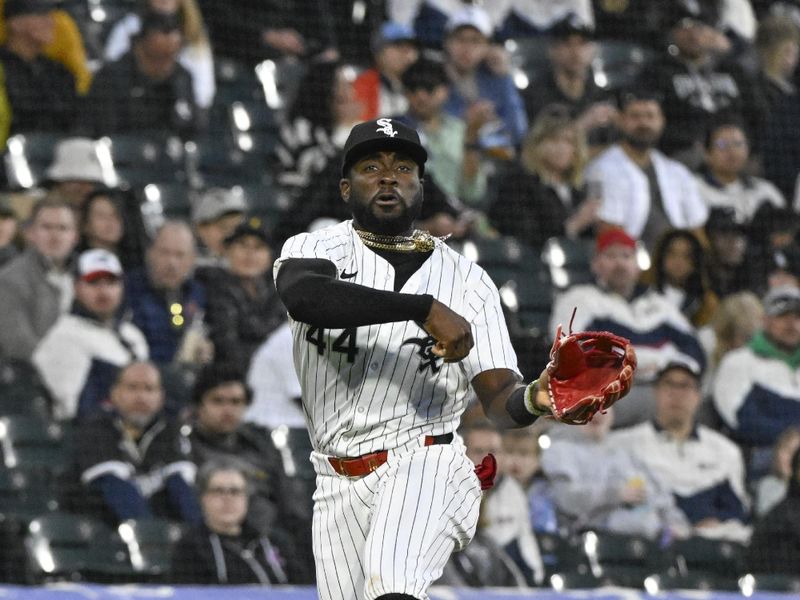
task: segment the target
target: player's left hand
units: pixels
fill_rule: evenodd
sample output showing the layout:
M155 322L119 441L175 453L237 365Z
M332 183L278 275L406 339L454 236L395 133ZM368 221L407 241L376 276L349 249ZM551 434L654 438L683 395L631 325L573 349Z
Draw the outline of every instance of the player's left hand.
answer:
M434 355L442 358L447 362L458 362L467 356L474 344L470 323L438 300L434 299L428 316L424 324L424 329L437 341L431 350Z

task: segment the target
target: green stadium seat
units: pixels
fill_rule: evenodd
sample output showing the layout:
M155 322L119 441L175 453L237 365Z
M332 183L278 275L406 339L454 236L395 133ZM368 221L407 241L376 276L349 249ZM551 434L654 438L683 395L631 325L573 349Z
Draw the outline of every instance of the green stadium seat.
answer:
M658 55L652 50L641 46L635 43L622 40L598 40L596 44L596 53L592 66L595 83L600 87L613 90L623 89L633 84L647 66Z
M754 591L765 592L763 591L789 593L796 595L800 595L800 574L788 575L790 574L756 574L747 574L739 579L739 588L744 595L750 597Z
M168 520L155 518L147 519L128 520L118 525L117 531L122 541L126 544L133 569L142 576L142 581L153 582L163 581L166 576L170 572L172 552L175 546L185 533L185 526Z
M533 36L529 37L507 40L504 46L509 53L512 66L512 75L517 86L524 89L549 69L550 65L548 57L547 40L546 36Z
M737 575L744 572L744 558L746 547L739 543L721 540L716 540L699 537L693 537L685 540L676 540L671 547L681 567L687 572L708 572L723 575Z
M163 219L167 218L189 220L191 215L191 190L187 185L180 183L150 183L139 189L137 193L143 217L146 219L146 223L150 223L154 216L159 216Z
M606 584L637 588L642 588L648 576L665 571L669 566L669 561L656 543L643 537L624 535L598 531L589 531L583 534L582 541L584 552L590 564L592 574Z
M28 526L25 541L30 583L42 583L54 581L92 581L107 583L128 581L136 573L130 563L127 547L117 533L100 521L86 516L60 512L56 512L34 518Z
M547 576L547 582L554 591L559 592L568 590L593 589L600 587L603 583L591 573L565 572L559 572Z
M55 475L63 471L66 467L67 456L65 451L64 434L62 426L57 423L44 421L36 417L25 415L0 417L0 449L2 449L2 459L4 468L36 468L45 470Z
M41 379L37 370L29 362L20 360L2 360L0 364L0 415L25 415L36 416L42 419L49 418L52 401L49 393Z
M49 474L41 470L35 469L14 468L12 469L0 469L0 521L27 522L34 517L58 509L58 501L52 478Z
M544 566L548 575L555 574L582 576L587 576L596 581L590 570L590 566L587 559L580 546L573 537L556 534L537 532L536 537Z
M229 188L239 185L268 183L270 177L265 160L262 157L235 147L231 141L227 142L217 139L205 138L193 143L187 148L187 157L193 185L209 187L225 187Z
M592 244L591 240L573 239L562 237L548 239L542 251L542 259L549 269L552 282L556 289L562 290L574 285L594 282L594 278L591 270Z
M160 132L140 132L142 133L118 134L107 137L114 167L122 183L132 187L141 187L153 183L178 183L187 181L185 145L178 137L166 136Z
M45 178L45 171L52 161L54 148L58 141L63 138L64 134L37 132L19 133L8 138L4 155L4 165L8 188L17 190L29 189L41 184Z

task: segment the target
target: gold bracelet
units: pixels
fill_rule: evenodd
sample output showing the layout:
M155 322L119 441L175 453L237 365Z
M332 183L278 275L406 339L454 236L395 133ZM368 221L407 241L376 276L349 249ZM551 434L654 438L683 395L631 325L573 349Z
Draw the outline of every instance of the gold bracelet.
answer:
M537 417L550 415L552 413L547 409L541 409L536 406L535 401L535 396L538 391L538 379L533 381L525 388L524 397L524 404L528 412Z

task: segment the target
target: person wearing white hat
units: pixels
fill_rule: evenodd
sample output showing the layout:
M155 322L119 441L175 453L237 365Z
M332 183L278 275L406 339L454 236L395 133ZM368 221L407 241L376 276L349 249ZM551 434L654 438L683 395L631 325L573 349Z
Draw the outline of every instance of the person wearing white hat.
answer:
M53 160L45 172L45 186L65 199L75 208L80 208L89 194L102 187L114 188L119 184L108 146L98 141L82 137L72 137L60 140L55 148Z
M74 283L75 301L71 312L61 316L35 349L32 361L39 371L54 400L53 415L56 419L67 420L88 415L97 410L106 399L118 369L134 361L148 359L148 345L142 332L134 325L120 318L119 310L123 299L123 270L118 258L103 248L84 251L78 258Z

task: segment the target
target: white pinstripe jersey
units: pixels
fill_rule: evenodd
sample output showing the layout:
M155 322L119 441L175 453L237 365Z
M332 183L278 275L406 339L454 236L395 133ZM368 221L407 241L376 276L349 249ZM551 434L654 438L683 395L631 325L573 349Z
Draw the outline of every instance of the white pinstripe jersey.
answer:
M430 294L470 322L475 344L468 357L457 363L445 363L431 353L433 339L413 321L398 322L347 329L324 330L291 320L294 342L294 362L301 383L304 410L315 449L328 455L353 456L398 447L418 437L454 432L462 414L473 397L470 381L480 372L497 368L508 368L518 373L516 355L511 345L496 286L482 269L438 240L432 254L401 288L401 293ZM285 244L274 268L276 277L282 261L292 258L321 258L333 262L340 277L350 282L386 291L394 291L394 269L388 262L364 245L349 220L321 230L292 237Z

